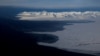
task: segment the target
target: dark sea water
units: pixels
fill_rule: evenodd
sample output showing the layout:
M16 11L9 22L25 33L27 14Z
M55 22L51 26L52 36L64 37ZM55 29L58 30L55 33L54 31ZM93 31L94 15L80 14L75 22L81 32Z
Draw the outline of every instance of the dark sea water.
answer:
M29 45L29 46L27 46L27 47L30 47L30 45L33 43L30 43L30 39L28 38L28 41L26 36L27 36L27 33L24 32L33 32L33 34L30 33L30 34L28 33L29 35L31 35L31 38L33 38L31 39L32 40L32 39L35 39L35 42L33 41L35 43L34 46L38 47L37 49L35 49L35 52L36 50L40 51L41 53L42 51L39 50L45 50L45 51L43 51L43 53L49 50L50 52L47 53L49 53L53 51L53 49L55 50L55 52L53 52L53 55L54 53L57 54L57 53L55 53L55 52L57 52L57 50L55 50L55 48L52 49L52 47L43 47L43 46L39 46L36 43L39 42L49 43L49 44L55 43L55 42L59 41L59 37L55 35L52 34L45 34L45 33L44 34L34 33L34 32L56 32L56 31L61 31L65 29L64 27L66 25L66 26L74 25L75 23L81 24L81 23L94 23L95 21L92 21L92 20L83 20L83 21L80 21L80 20L74 21L73 19L72 21L24 21L24 20L23 21L18 20L18 18L15 17L19 13L24 11L44 11L44 10L49 12L63 12L63 11L68 11L69 12L69 11L81 11L81 12L84 12L84 11L100 11L100 8L74 8L73 10L72 8L67 8L67 9L45 9L45 8L41 9L40 8L37 9L35 8L32 9L32 8L20 8L20 7L0 7L0 28L2 29L0 30L1 32L0 33L1 34L1 37L4 36L6 40L12 45L12 44L15 44L15 43L10 43L13 42L13 40L15 40L18 41L19 39L21 39L20 42L21 42L21 44L23 44L22 48L24 46ZM80 53L79 54L72 53L72 54L74 54L72 55L73 56L73 55L77 55L77 56L79 55L80 56L80 55L86 56L86 55L83 54L80 54ZM22 40L24 36L25 38L24 40ZM64 53L69 53L64 51ZM66 56L66 55L70 55L71 53L70 54L67 54L65 55ZM23 31L25 34L22 34ZM19 43L18 44L19 46L18 47L20 46ZM4 35L7 35L7 36L4 36ZM8 37L11 37L10 39ZM45 50L45 48L48 50ZM58 53L60 52L60 49ZM61 52L63 52L62 49ZM27 41L25 42L26 39ZM21 34L19 32L21 32ZM18 39L16 40L16 38ZM11 40L11 42L9 42ZM30 44L28 44L29 42ZM26 45L24 45L25 43ZM38 49L38 48L40 48L40 49ZM89 56L88 54L87 56ZM16 45L14 46L15 47ZM17 31L19 31L17 32ZM14 33L16 33L14 34ZM19 34L17 35L17 34ZM24 42L22 43L22 42ZM27 44L26 43L27 42ZM35 42L37 42L35 43ZM7 48L5 47L5 48ZM43 48L41 49L41 48ZM16 19L17 19L17 20ZM18 37L18 38L17 37ZM7 38L7 39L6 38ZM4 39L3 39L4 40ZM8 39L8 40L7 39ZM5 41L6 42L6 41ZM35 44L36 44L36 45ZM25 47L26 48L26 47ZM35 48L35 47L34 47ZM51 50L50 50L51 49ZM62 54L62 53L61 53Z

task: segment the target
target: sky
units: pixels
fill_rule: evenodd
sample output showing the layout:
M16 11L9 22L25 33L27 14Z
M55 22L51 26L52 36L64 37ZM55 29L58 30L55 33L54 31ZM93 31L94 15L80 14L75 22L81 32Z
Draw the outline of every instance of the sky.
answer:
M37 8L73 8L86 7L100 7L100 0L0 0L0 6L15 6L24 7Z

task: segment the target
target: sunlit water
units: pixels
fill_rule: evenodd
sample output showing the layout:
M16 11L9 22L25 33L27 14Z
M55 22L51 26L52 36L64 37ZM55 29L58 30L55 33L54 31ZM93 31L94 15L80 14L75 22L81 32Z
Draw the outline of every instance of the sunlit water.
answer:
M100 24L99 26L100 22L100 19L98 18L92 20L96 21L93 23L77 23L73 25L68 26L64 26L65 29L61 31L53 32L48 32L48 34L53 34L59 37L59 40L55 43L50 44L46 43L40 43L38 44L45 45L52 46L60 48L69 49L75 49L79 50L92 51L99 53L100 51Z
M100 24L99 26L100 22L100 18L99 20L100 16L100 13L98 12L95 13L94 11L94 13L90 12L85 12L87 15L81 15L85 13L84 12L80 13L82 12L80 12L77 16L77 13L76 16L73 12L70 17L68 17L67 16L67 20L66 19L66 18L60 19L62 18L58 19L56 17L56 19L53 20L58 21L56 20L61 21L59 20L64 21L71 20L75 21L73 20L86 20L93 21L95 22L88 23L84 23L78 22L80 23L74 23L72 22L73 25L68 25L70 26L66 25L62 27L65 29L53 32L40 32L42 31L38 32L34 32L34 31L28 33L32 33L45 34L51 34L57 36L58 36L58 38L59 40L53 43L50 43L38 42L38 44L43 45L56 47L61 49L70 50L74 50L72 51L76 50L79 51L77 50L82 50L83 53L87 51L89 52L87 53L99 53L100 51ZM23 20L30 21L42 21L46 20L49 21L49 19L42 19L44 20L40 19L31 19L33 18L29 19L24 19L20 18ZM54 21L52 20L54 19L50 19L50 21ZM59 27L59 25L56 26ZM76 13L78 12L74 12ZM83 18L80 18L81 17Z

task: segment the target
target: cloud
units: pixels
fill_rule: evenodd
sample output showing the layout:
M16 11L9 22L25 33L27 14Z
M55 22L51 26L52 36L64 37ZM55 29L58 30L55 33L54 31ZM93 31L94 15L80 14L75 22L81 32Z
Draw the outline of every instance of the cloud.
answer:
M93 18L91 19L99 18L100 16L100 12L98 11L88 11L82 12L78 12L72 11L74 12L23 12L18 14L17 17L19 17L20 20L83 20Z

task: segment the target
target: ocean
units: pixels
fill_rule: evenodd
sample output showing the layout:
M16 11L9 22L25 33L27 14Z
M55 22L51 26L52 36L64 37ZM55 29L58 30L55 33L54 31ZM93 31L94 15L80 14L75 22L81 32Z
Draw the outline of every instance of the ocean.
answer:
M94 54L98 55L100 52L100 24L99 26L100 22L100 17L98 16L94 18L92 17L87 18L89 19L79 20L63 20L57 21L57 20L55 21L51 20L53 21L45 20L40 21L38 20L39 21L33 20L20 20L17 18L15 18L16 15L21 12L26 11L35 11L40 12L46 10L44 11L53 12L73 12L71 11L79 12L92 11L96 12L95 11L99 12L100 10L100 8L78 8L70 9L72 8L64 9L44 9L46 8L40 9L32 9L26 8L10 7L0 7L0 22L1 24L10 26L11 28L18 31L22 31L26 33L28 33L34 35L35 33L37 41L37 42L39 45L50 46L65 50L69 50L70 51L83 53ZM76 19L78 19L77 16ZM100 15L99 13L98 15Z

